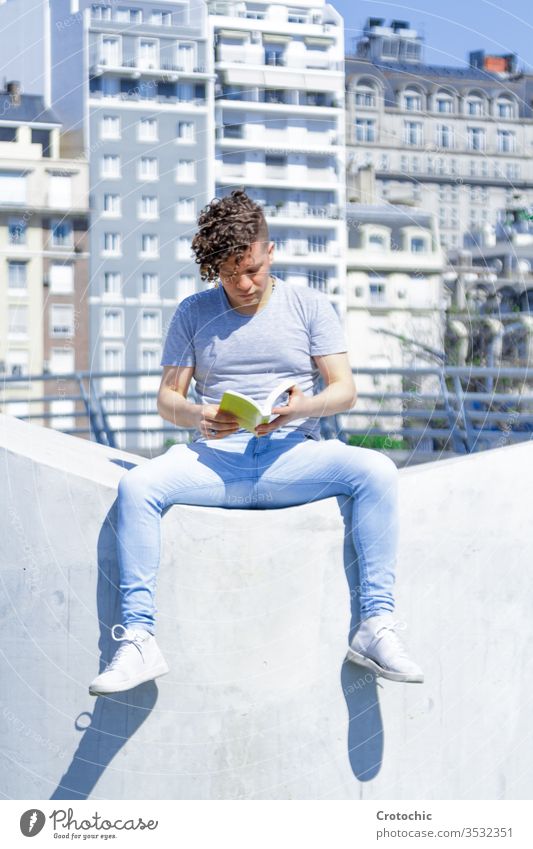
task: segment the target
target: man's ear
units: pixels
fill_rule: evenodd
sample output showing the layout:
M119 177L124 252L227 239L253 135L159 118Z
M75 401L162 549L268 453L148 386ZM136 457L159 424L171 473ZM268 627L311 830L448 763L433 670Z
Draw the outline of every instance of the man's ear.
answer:
M269 242L269 245L267 253L270 260L271 259L273 258L273 256L275 246L275 244L272 240L272 242Z

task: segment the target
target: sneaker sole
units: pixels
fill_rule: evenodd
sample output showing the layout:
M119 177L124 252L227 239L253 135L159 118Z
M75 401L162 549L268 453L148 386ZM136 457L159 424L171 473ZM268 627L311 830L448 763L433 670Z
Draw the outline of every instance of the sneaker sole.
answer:
M139 676L135 679L131 679L121 685L108 689L104 687L95 687L89 686L89 694L93 696L108 695L129 690L140 685L141 684L167 674L170 671L167 663L156 668L156 672L152 672L148 675Z
M369 658L357 652L350 647L347 652L346 656L346 660L372 670L379 676L393 681L411 683L423 683L424 679L424 675L410 675L407 673L402 673L390 671L382 667L376 662Z

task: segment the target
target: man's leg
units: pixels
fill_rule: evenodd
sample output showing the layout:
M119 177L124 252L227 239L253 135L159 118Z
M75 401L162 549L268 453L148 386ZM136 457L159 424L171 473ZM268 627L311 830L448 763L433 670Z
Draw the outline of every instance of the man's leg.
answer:
M361 624L351 643L347 658L360 663L393 680L404 681L423 681L421 669L409 659L394 628L398 623L393 620L395 571L398 542L398 471L392 460L378 451L347 445L336 439L317 441L309 439L287 441L286 448L283 440L270 437L270 445L264 445L259 470L258 493L271 508L305 503L341 494L350 496L353 504L351 530L359 565Z
M122 625L115 625L112 630L113 639L122 642L110 664L90 685L90 694L99 695L123 691L168 672L168 667L155 641L155 592L160 560L161 516L166 508L178 503L205 506L233 506L247 503L246 496L254 472L246 457L246 448L249 438L235 434L224 439L224 450L213 450L223 441L175 445L164 454L129 471L122 477L118 489L117 549L119 562L122 615Z

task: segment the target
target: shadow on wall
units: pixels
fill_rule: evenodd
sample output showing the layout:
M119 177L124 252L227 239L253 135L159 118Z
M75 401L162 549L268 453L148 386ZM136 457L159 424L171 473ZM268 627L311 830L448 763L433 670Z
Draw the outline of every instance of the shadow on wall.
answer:
M76 729L84 732L70 765L50 798L75 800L88 798L97 782L114 757L145 721L156 703L158 695L157 684L153 681L112 697L100 697L95 700L95 707L92 713L83 713L74 720ZM99 648L101 653L100 673L111 658L117 646L111 635L111 627L120 621L120 598L118 588L118 566L116 556L116 500L106 518L99 536L97 550L98 558L97 607L100 626Z
M356 665L348 660L342 664L340 680L348 711L349 722L348 729L348 754L351 768L356 778L362 782L369 781L377 776L381 767L383 752L383 729L375 674L368 669ZM357 557L351 534L352 500L346 496L338 496L337 500L345 527L343 559L345 572L349 588L351 605L351 621L349 639L353 636L360 620L359 588L360 581Z
M50 798L54 800L79 800L89 798L97 782L114 757L145 721L156 704L158 693L157 684L152 681L126 692L110 697L96 698L94 712L80 714L75 721L76 730L84 732L70 765ZM383 732L375 676L368 670L345 661L341 667L340 681L348 712L349 719L347 745L349 761L355 777L362 782L371 780L379 773L383 751ZM112 656L117 646L111 635L111 626L121 621L118 566L116 555L116 524L117 504L116 500L106 518L98 539L98 564L97 607L101 633L99 644L101 655L100 672ZM356 555L351 536L351 522L352 502L347 496L338 496L337 500L344 522L344 566L350 592L351 606L351 637L359 621L359 578ZM122 797L117 786L117 798Z

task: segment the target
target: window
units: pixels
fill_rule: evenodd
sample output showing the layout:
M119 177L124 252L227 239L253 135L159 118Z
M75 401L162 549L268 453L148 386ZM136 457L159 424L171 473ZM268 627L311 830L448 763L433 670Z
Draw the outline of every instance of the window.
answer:
M272 44L265 47L265 65L282 66L286 64L284 54L284 46L282 45Z
M0 197L4 203L26 203L26 175L22 173L11 171L0 171Z
M16 291L18 293L27 293L27 262L9 261L8 264L8 289Z
M369 284L370 304L384 304L386 301L386 291L385 284L382 283L378 284L374 283Z
M148 372L153 371L159 371L159 358L160 360L159 348L152 347L148 348L143 346L140 352L140 359L139 366L140 370Z
M73 348L68 347L59 348L55 347L51 349L49 363L49 372L52 374L66 374L74 372L75 368L74 353Z
M470 150L482 151L485 150L485 131L483 128L475 127L469 127L467 130L468 145Z
M498 130L497 134L498 140L498 152L514 152L516 148L516 138L515 133L509 130Z
M379 170L389 171L390 167L390 159L388 154L383 154L380 156L379 165Z
M427 242L425 238L418 236L410 238L410 251L414 253L419 253L427 251Z
M179 303L185 298L195 293L196 289L195 283L195 279L193 275L180 275L177 284L177 299Z
M104 284L103 293L106 295L117 295L117 296L121 294L121 276L120 272L104 272Z
M159 67L159 42L154 40L141 38L139 41L138 52L138 67L144 69L154 69Z
M150 24L156 26L172 26L172 13L167 11L161 11L155 10L151 12L150 19Z
M497 102L497 106L496 113L498 118L509 119L515 117L514 105L510 100L502 99Z
M195 63L194 59L195 51L195 45L188 43L179 43L177 49L177 62L178 68L187 72L192 72Z
M191 248L192 242L191 238L186 236L182 236L178 238L177 247L177 257L180 259L191 259Z
M357 118L355 124L355 132L357 142L375 142L375 126L376 122L373 120Z
M156 119L148 118L141 118L138 127L138 141L157 141L158 137L158 128Z
M51 243L52 247L72 247L73 243L73 239L72 222L64 220L52 220L51 225Z
M422 97L420 93L416 91L407 89L404 93L403 98L403 106L406 111L422 111Z
M8 305L8 338L26 337L28 334L28 309L27 305L13 304Z
M190 121L179 121L177 128L177 140L184 142L194 142L195 138L195 127L194 122Z
M143 310L141 317L141 336L145 338L152 337L157 338L161 336L161 313L157 310Z
M139 207L139 218L144 219L154 219L158 217L158 200L157 196L147 195L143 195L140 200Z
M180 198L177 204L176 216L178 221L192 221L196 219L196 206L194 198Z
M100 78L101 80L101 86L102 96L107 98L118 97L120 93L120 82L118 78L109 76L104 76ZM91 84L95 85L97 80L91 79Z
M120 255L121 249L121 242L120 233L108 232L104 234L104 251L108 254Z
M308 236L307 243L307 248L308 252L313 253L326 253L328 249L328 240L325 235L317 234L313 234Z
M67 208L71 207L72 203L72 184L71 177L67 175L50 174L48 188L49 192L48 201L49 206Z
M122 336L124 331L124 318L123 311L119 309L105 309L102 324L102 333L106 336Z
M53 304L50 309L49 318L49 328L50 336L55 337L70 337L74 335L74 307L71 305L61 305Z
M368 236L368 248L372 250L385 251L387 248L387 240L385 236L381 234L373 233Z
M121 174L121 169L120 156L117 154L103 154L101 161L100 176L103 178L120 178Z
M179 160L176 169L176 179L180 182L195 182L195 164L194 160Z
M484 101L479 97L472 97L467 100L466 107L466 114L473 116L481 116L485 114L485 110Z
M418 122L408 121L405 124L405 143L409 145L414 145L418 146L422 144L422 123Z
M176 94L178 102L188 102L192 101L194 97L193 88L192 84L188 83L178 83L176 90Z
M228 123L223 125L223 137L233 139L244 139L244 125L235 123ZM269 130L271 127L269 124Z
M14 350L12 349L7 351L6 356L7 373L11 376L16 377L22 376L28 374L29 356L29 352L25 349ZM18 416L22 415L21 408L22 405L16 404L13 408L13 414ZM9 411L6 404L5 412Z
M327 270L317 269L310 269L307 273L307 285L312 288L317 289L327 294L329 278Z
M105 193L103 197L103 214L107 217L119 217L121 213L121 200L119 194Z
M142 274L142 287L141 292L142 296L151 298L159 296L159 278L157 273L151 272L146 272Z
M74 267L72 263L63 263L51 262L49 269L49 278L50 292L54 294L71 294L74 290Z
M91 17L95 20L111 20L111 5L93 4L91 8Z
M362 86L357 88L355 95L355 103L356 107L373 108L376 106L376 92L371 88Z
M437 125L436 140L437 146L441 148L448 149L453 147L453 131L451 126L439 124Z
M26 244L26 230L27 228L25 218L11 218L8 222L8 239L10 245L22 245Z
M121 45L120 38L117 37L104 35L101 41L101 56L100 60L101 64L114 67L117 67L121 65Z
M447 95L437 95L436 100L436 111L440 113L453 113L453 101L451 97Z
M122 346L111 346L107 345L103 348L102 355L102 370L108 372L119 372L123 370L124 366L124 350Z
M103 139L120 139L120 119L118 116L104 115L101 120L100 127L100 137Z
M158 179L158 160L154 157L141 157L138 168L138 178L142 180L154 180Z
M267 168L274 168L278 169L280 168L284 169L287 165L287 156L275 154L265 154L265 164ZM312 168L311 158L312 157L308 157L308 166Z
M142 255L152 257L158 257L159 253L159 239L157 235L153 234L141 234L141 251Z

